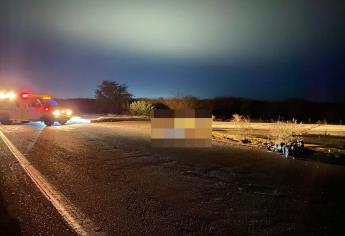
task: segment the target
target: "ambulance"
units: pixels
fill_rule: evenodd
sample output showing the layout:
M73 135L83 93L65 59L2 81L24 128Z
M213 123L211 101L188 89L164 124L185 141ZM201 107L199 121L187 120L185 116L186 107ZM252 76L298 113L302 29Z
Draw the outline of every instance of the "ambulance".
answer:
M72 110L60 107L56 101L52 99L52 97L46 94L36 94L24 92L17 93L13 91L0 91L0 123L7 125L15 123L24 123L32 121L40 121L44 122L48 126L54 125L54 122L58 122L62 125L66 124L72 115Z

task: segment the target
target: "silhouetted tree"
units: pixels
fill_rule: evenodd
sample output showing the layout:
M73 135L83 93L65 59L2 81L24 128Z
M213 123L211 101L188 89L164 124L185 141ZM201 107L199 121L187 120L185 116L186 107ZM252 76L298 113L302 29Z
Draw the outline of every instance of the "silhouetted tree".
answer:
M98 87L96 90L95 94L97 105L99 109L100 112L105 113L114 113L119 114L128 111L130 102L131 102L132 98L132 94L130 94L127 90L127 86L123 84L123 85L118 84L116 81L112 81L104 80Z

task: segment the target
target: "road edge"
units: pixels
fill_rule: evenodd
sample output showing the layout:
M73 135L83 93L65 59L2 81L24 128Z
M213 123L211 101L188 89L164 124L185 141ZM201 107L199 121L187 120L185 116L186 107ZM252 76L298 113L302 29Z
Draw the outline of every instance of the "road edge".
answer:
M43 195L53 206L62 217L67 224L79 235L103 235L103 233L98 231L93 222L89 219L78 209L74 205L68 201L64 195L55 189L29 161L25 157L5 135L0 129L0 138L5 144L19 163L25 172L30 178L35 185Z

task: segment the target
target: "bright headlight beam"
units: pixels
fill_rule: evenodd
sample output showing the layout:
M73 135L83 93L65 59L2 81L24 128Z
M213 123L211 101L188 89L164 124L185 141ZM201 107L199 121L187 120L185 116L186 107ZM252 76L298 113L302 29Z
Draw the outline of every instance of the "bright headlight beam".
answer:
M13 92L9 92L7 95L7 96L10 100L14 100L16 98L16 94Z
M7 99L14 100L16 98L16 94L13 92L7 92L9 93L4 92L0 92L0 99Z
M72 110L68 109L67 108L66 113L69 117L70 116L73 114Z
M61 112L59 110L55 110L53 113L54 116L60 116Z
M6 98L6 94L4 92L0 92L0 99L5 99Z

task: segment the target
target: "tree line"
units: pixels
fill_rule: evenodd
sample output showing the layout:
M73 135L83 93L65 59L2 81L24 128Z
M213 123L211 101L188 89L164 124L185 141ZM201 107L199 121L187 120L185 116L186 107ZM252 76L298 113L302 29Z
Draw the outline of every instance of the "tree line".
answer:
M95 99L76 99L62 100L61 102L66 104L85 113L106 113L119 114L130 113L131 106L137 112L141 109L147 114L150 109L178 109L195 108L210 109L215 117L220 120L230 120L233 114L238 114L248 116L252 120L269 122L267 121L288 120L294 119L306 123L316 123L316 122L340 124L345 123L345 102L316 102L300 100L272 101L261 101L249 99L224 97L209 99L200 99L192 96L169 98L134 98L132 94L128 92L128 87L115 81L103 81L97 88L95 92Z

